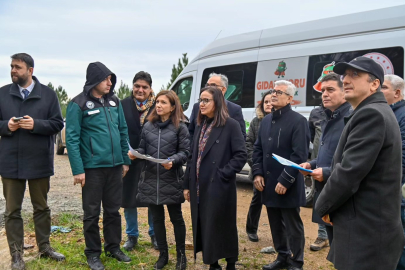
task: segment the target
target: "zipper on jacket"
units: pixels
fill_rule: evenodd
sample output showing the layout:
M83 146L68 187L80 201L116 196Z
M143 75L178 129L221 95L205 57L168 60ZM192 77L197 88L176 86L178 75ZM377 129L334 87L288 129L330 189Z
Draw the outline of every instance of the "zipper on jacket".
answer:
M91 154L93 158L94 156L94 155L92 143L92 139L90 136L90 144Z
M277 148L279 148L279 144L281 132L281 128L280 127L278 138L278 143Z
M160 180L159 177L159 168L158 164L156 165L157 171L157 205L159 205L159 184ZM160 157L159 158L160 150L160 142L161 130L159 127L158 143L157 156L158 160Z
M113 122L112 113L111 115L110 107L108 107L108 111L111 119L111 122Z
M103 106L103 110L104 108L105 115L107 122L108 127L110 135L111 145L112 151L113 167L115 167L114 151L113 145L113 141L111 131L110 125L107 114L104 104L102 104Z

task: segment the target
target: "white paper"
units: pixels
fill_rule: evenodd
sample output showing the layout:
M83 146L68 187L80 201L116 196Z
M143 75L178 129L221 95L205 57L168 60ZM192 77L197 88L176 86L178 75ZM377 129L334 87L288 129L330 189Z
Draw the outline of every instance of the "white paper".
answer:
M128 144L131 154L140 159L144 159L149 161L161 164L165 164L171 162L170 160L166 159L157 159L150 156L141 154L137 151L133 149L129 143Z

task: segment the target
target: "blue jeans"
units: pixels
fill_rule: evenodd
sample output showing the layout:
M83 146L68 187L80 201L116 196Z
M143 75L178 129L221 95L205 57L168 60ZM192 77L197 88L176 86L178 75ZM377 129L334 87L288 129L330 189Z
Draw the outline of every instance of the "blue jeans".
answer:
M405 246L404 249L399 261L396 269L399 270L405 270ZM405 234L405 207L403 206L401 206L401 216L402 224L404 231L404 236Z
M138 222L138 215L137 208L124 208L124 213L126 221L126 234L130 236L132 236L139 237ZM148 207L148 218L149 230L148 232L149 236L153 236L154 234L153 217L151 212Z
M328 240L328 237L325 225L321 224L318 224L318 238L326 240L327 238Z

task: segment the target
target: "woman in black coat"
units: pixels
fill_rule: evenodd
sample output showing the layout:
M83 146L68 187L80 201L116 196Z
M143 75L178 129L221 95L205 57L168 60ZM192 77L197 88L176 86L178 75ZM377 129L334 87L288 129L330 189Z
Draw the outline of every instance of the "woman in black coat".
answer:
M222 92L214 87L206 87L201 90L200 99L200 110L197 117L197 127L194 134L192 149L192 158L189 162L185 180L184 198L190 202L191 206L194 247L194 254L203 251L203 262L210 265L210 270L222 269L217 262L220 258L227 258L227 269L235 269L235 263L238 259L238 241L236 211L237 207L236 175L243 167L246 162L247 157L244 139L238 122L228 116L227 110Z
M148 204L153 216L155 235L160 253L159 258L154 267L156 269L162 269L168 262L168 246L166 236L164 206L166 204L174 229L177 253L177 260L176 269L181 270L186 269L185 242L186 230L184 220L182 214L181 205L184 201L183 192L183 171L182 166L186 161L189 154L189 136L187 126L181 122L185 120L179 100L174 91L161 91L156 97L156 101L155 108L148 118L149 122L143 126L140 145L137 150L139 153L148 155L158 159L166 159L170 161L164 164L160 164L149 161L145 161L138 186L137 201L143 204ZM136 158L129 151L129 158L134 159Z

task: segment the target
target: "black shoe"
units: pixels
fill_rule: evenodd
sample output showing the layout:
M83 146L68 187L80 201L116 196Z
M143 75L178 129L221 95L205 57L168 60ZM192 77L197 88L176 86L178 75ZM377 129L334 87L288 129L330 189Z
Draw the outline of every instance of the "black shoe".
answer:
M112 251L106 251L105 253L107 257L112 257L121 262L127 263L131 262L131 258L129 257L125 254L119 249Z
M289 268L289 265L285 262L280 261L276 260L275 261L267 265L263 266L262 270L272 270L287 269L288 266Z
M259 240L258 236L256 235L258 234L254 234L248 233L247 232L248 238L251 242L258 242Z
M98 256L93 256L95 257L89 257L87 258L87 262L91 270L104 270L105 268L100 259Z
M178 250L177 253L177 257L176 270L185 270L187 267L187 260L185 252L185 250Z
M138 237L134 236L131 236L129 234L127 240L123 246L123 248L127 251L132 251L135 247L136 246L138 241Z
M151 242L152 246L155 250L159 250L158 247L158 246L155 235L150 236L151 238Z
M227 263L226 270L236 270L235 263Z
M48 245L44 250L40 250L40 257L43 257L52 259L56 261L64 261L66 259L64 255L55 251L52 247Z
M159 270L163 269L164 266L168 264L168 250L161 250L159 256L158 261L155 263L154 268L154 269Z
M25 268L25 264L23 260L22 256L20 252L16 252L12 254L11 265L11 269L14 270L24 270Z
M212 264L210 264L210 266L209 270L222 270L222 267L218 264L218 260L216 263Z
M302 267L298 267L290 265L291 266L288 266L287 270L303 270L303 268Z

